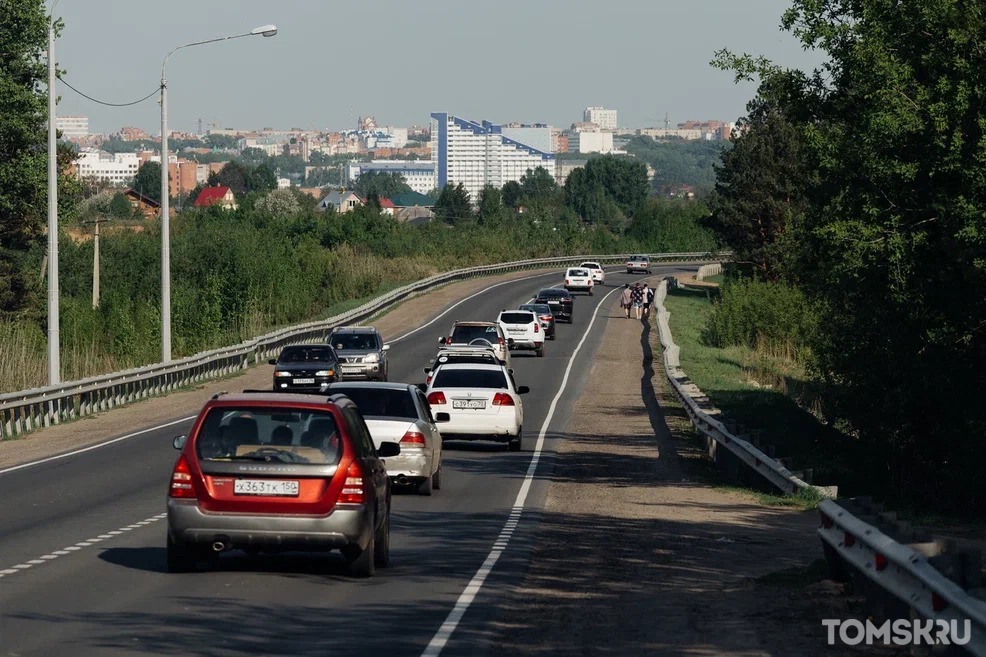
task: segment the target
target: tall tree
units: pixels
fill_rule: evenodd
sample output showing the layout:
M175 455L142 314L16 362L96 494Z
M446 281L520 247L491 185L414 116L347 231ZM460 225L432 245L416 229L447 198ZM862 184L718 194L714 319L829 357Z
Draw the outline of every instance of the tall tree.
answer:
M32 287L37 273L27 272L25 259L27 252L41 238L46 204L46 148L47 91L39 93L46 86L47 68L42 55L46 49L48 24L43 3L33 0L6 0L3 5L0 27L0 123L0 223L0 311L11 312L22 310L30 304Z
M523 190L520 184L516 181L509 181L502 186L502 201L505 206L512 209L516 209L521 203L523 195Z
M403 192L412 191L402 175L398 173L388 172L368 171L363 173L356 179L355 192L364 198L375 192L379 198L389 198Z
M261 163L256 166L250 174L248 181L249 191L265 194L277 189L277 179L273 170L266 163Z
M443 188L436 202L434 211L437 218L449 224L455 224L473 218L470 195L461 182L454 186L450 184Z
M491 185L485 185L480 192L477 215L480 224L494 223L502 218L504 209L501 190Z
M528 169L525 175L521 177L520 184L523 195L528 201L534 201L547 200L558 192L559 188L552 174L543 167L539 166L533 169Z
M137 192L148 198L150 198L157 202L161 201L161 163L148 161L141 165L136 174L132 186Z
M251 179L252 171L242 163L236 160L230 160L219 172L217 177L220 185L228 187L232 190L235 196L241 197L251 190Z

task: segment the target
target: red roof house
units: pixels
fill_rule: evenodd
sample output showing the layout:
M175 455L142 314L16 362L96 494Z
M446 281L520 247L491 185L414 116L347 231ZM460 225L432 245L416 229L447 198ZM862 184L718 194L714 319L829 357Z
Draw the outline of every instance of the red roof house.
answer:
M216 205L229 209L236 209L237 206L235 200L232 190L226 186L205 187L198 195L193 204L194 207L208 207Z
M380 198L379 201L381 210L381 214L393 216L396 211L396 206L390 199L386 198Z

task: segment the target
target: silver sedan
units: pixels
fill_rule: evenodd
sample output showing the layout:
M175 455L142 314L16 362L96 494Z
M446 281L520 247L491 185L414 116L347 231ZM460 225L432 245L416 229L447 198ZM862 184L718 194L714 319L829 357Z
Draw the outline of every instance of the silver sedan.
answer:
M442 437L436 424L449 421L448 413L438 413L433 417L428 402L419 388L413 384L370 382L343 382L332 384L322 390L329 394L344 394L356 404L365 420L374 444L378 446L384 442L397 442L400 446L400 455L386 459L387 474L395 484L402 486L415 486L418 493L426 496L442 487Z

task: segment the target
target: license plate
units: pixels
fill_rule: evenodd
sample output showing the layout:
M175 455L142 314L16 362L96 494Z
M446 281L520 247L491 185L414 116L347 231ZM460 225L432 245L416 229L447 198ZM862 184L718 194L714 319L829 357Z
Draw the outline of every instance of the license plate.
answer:
M294 384L314 384L316 379L312 378L296 378L292 380Z
M357 373L362 372L362 368L357 366L343 366L341 370L345 373Z
M458 409L486 409L486 400L453 400L453 408Z
M557 305L561 303L558 301L548 301L548 304L551 305Z
M241 495L276 496L299 496L299 482L290 480L261 480L239 479L234 482L234 494Z
M513 333L522 334L526 333L526 329L520 328L508 328L508 333Z

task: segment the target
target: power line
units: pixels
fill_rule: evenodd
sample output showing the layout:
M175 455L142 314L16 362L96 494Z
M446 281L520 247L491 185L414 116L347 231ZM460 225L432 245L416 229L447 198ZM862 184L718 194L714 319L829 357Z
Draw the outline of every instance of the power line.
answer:
M116 107L124 107L138 104L147 100L159 92L160 86L146 96L136 101L124 103L112 103L99 100L88 95L80 91L67 82L63 77L57 76L59 80L63 83L70 89L87 99L102 105Z

